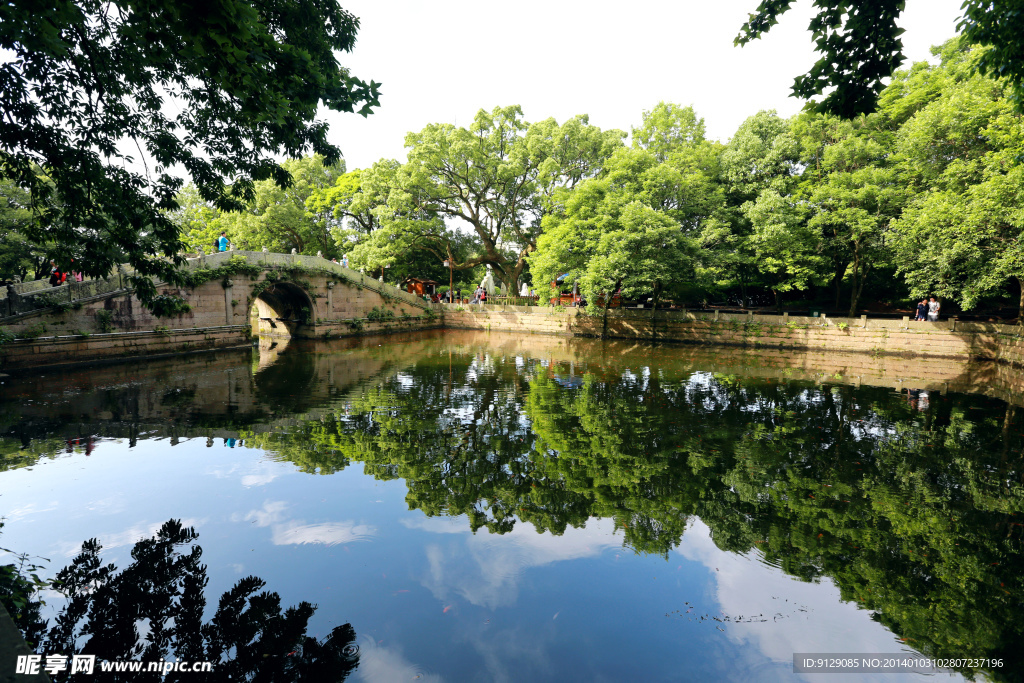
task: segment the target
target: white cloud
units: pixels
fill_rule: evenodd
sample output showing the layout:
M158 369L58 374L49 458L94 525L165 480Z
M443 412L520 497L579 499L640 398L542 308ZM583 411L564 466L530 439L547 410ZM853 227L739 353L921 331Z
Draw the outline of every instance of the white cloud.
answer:
M275 545L318 543L330 545L366 540L377 533L376 527L358 524L352 521L331 522L316 524L305 524L303 520L285 520L288 504L283 501L266 501L260 509L251 510L244 515L236 513L231 518L233 522L247 521L259 527L271 527L272 541Z
M426 517L420 516L413 518L403 518L399 520L402 525L410 529L416 529L434 533L465 534L472 533L465 516L456 517Z
M360 639L359 665L354 672L354 680L366 683L390 683L415 680L427 683L442 683L443 679L440 675L424 672L407 660L401 650L396 647L387 647L375 644L371 639Z
M58 504L57 501L52 501L43 507L37 506L37 503L31 503L21 506L10 511L3 516L6 523L11 523L32 515L50 511L57 509Z
M249 521L260 527L266 527L283 519L283 512L288 506L286 502L282 501L265 501L263 507L257 510L253 510L242 516L237 514L232 515L232 521Z
M421 581L439 600L448 601L454 598L461 598L473 604L493 609L515 603L519 579L527 569L562 561L594 556L607 549L620 547L623 541L617 534L612 520L592 519L581 529L568 528L561 537L547 532L538 534L533 525L518 523L510 533L501 535L483 531L471 535L466 517L453 518L429 518L401 521L406 526L440 534L465 533L466 538L445 544L427 544L426 549L428 571Z
M278 477L279 473L266 471L259 473L244 475L241 480L242 486L249 487L268 484L273 481Z
M367 540L371 536L376 534L376 528L366 525L357 525L351 521L305 525L294 521L284 524L277 524L272 527L272 542L277 545L319 543L329 545Z

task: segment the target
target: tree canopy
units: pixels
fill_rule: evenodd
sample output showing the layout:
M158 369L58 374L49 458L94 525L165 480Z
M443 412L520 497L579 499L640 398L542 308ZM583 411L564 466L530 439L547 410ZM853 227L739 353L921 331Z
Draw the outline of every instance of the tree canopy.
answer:
M0 11L0 44L6 55L0 67L0 88L4 93L0 123L0 175L30 193L36 218L24 233L47 250L65 271L73 258L88 275L106 276L115 264L127 261L137 273L133 284L143 301L153 297L152 274L174 281L181 241L178 229L165 213L176 208L175 196L183 186L182 172L192 178L198 196L218 209L238 209L254 198L256 181L272 180L284 188L292 181L273 156L299 157L312 150L334 166L341 152L327 140L327 125L315 120L317 106L368 115L378 103L379 85L358 80L338 64L337 52L352 50L359 20L329 0L205 3L201 2L62 0L42 8L28 3L6 4ZM50 182L42 181L35 169L41 168Z

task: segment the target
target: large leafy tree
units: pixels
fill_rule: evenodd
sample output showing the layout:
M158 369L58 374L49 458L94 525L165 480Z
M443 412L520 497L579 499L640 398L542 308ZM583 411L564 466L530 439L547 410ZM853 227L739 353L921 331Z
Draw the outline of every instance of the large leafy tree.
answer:
M847 137L828 147L824 153L823 167L826 173L820 182L812 186L810 200L815 212L809 223L823 236L827 249L840 265L836 272L838 292L840 271L851 283L849 315L854 316L867 279L872 270L891 259L891 243L887 247L886 241L892 221L898 217L906 201L906 191L895 172L885 161L890 151L875 139L870 129L849 128Z
M772 189L760 194L755 202L748 203L745 212L753 227L748 240L748 247L775 298L776 306L781 307L780 293L804 289L823 280L825 259L822 255L820 235L807 222L806 209L791 197L784 197Z
M280 165L292 178L286 188L270 180L255 182L254 196L241 211L219 211L209 202L204 200L194 185L186 185L175 199L179 207L169 215L178 226L183 240L190 249L210 249L221 231L225 231L231 242L241 248L256 250L266 247L271 251L287 253L294 248L300 253L314 254L322 251L329 259L338 248L331 231L338 223L331 210L314 199L330 187L344 172L344 161L334 166L325 165L323 156L315 154L304 158L287 160Z
M447 124L430 124L418 133L410 133L406 139L409 160L400 171L400 191L390 198L391 209L398 202L405 215L421 212L430 224L439 219L464 224L476 237L480 252L463 266L490 264L500 279L514 289L534 239L527 211L531 208L537 174L537 159L532 158L523 142L523 135L528 128L519 106L496 107L491 113L480 109L469 129Z
M679 105L662 101L651 110L643 112L641 127L632 129L633 146L651 151L659 161L665 161L671 153L687 146L692 146L705 140L706 127L703 118L698 116L693 108L689 106L684 107Z
M155 295L151 275L173 279L181 243L177 227L167 216L183 183L177 172L189 173L201 197L221 210L239 209L254 197L254 182L271 179L287 187L290 175L272 159L276 153L295 159L310 150L323 155L329 166L339 161L340 151L327 140L327 125L314 119L318 106L367 115L378 102L378 85L357 80L338 64L337 52L352 50L359 21L330 0L282 0L206 2L155 0L55 0L47 4L9 3L0 8L0 89L4 93L0 123L0 173L42 200L50 193L60 194L61 205L49 204L28 234L35 242L51 244L62 268L77 253L89 275L104 276L124 257L136 270L134 285L143 301ZM51 190L33 171L41 166L54 184Z
M563 195L557 208L542 219L544 231L538 241L537 251L530 256L531 270L536 283L546 283L567 272L569 282L579 281L585 296L594 307L601 298L607 305L620 286L624 296L653 295L656 299L686 283L693 283L699 262L696 245L719 222L725 196L716 181L715 150L709 143L699 142L671 150L664 162L646 148L618 149L605 164L600 176L586 181Z
M414 257L418 250L432 254L438 263L449 258L457 271L470 272L489 264L498 279L515 292L527 269L527 255L535 249L543 215L561 205L569 191L598 173L604 161L622 145L623 131L604 131L590 124L587 115L577 116L561 124L551 118L531 125L523 120L520 106L511 106L479 111L468 129L448 124L433 124L407 136L408 163L383 160L359 172L358 181L344 177L315 200L322 206L333 206L333 215L345 222L345 229L335 231L338 238L355 244L354 261L372 268Z
M1024 320L1024 175L1020 160L1024 155L1024 124L1009 100L1009 84L973 74L969 67L986 53L977 49L966 51L953 42L943 50L943 65L926 69L945 84L941 91L928 100L898 131L896 148L901 179L913 192L912 200L896 224L899 267L915 295L934 293L958 301L966 310L975 306L982 298L1006 293L1010 282L1020 289L1019 314ZM911 93L917 82L905 88Z
M906 5L905 0L815 0L816 13L808 26L821 57L806 74L798 76L794 79L793 96L803 99L811 99L829 89L833 89L816 107L818 111L849 118L874 111L879 94L904 59L901 36L904 31L895 24ZM991 47L975 65L982 74L1007 78L1018 107L1024 106L1024 13L1019 0L965 0L959 28L968 42ZM794 0L761 0L733 43L743 45L764 35L792 5Z
M292 182L285 188L271 180L257 181L254 196L244 211L221 213L217 227L228 232L229 238L241 247L258 250L265 246L271 251L288 253L293 249L300 253L311 254L322 252L328 257L333 256L337 246L331 234L331 213L324 210L310 210L308 202L316 193L334 184L336 179L344 172L344 162L329 166L320 155L288 160L280 165L292 178Z
M703 241L709 255L708 277L721 285L738 287L743 306L748 304L750 288L764 286L779 292L782 285L774 275L780 271L763 267L764 250L772 245L782 246L778 239L756 241L753 236L752 217L769 218L765 212L751 213L751 209L761 196L788 197L793 190L799 170L799 145L790 129L791 123L779 117L775 111L759 111L743 122L720 154L719 178L727 199L729 224L706 234ZM795 226L789 211L784 224ZM779 255L782 260L792 262L792 253L788 256Z

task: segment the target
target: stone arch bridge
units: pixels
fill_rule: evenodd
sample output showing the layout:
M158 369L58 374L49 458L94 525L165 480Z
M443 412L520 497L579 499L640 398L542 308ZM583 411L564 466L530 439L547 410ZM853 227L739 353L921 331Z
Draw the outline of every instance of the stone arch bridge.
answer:
M231 251L189 259L185 267L193 283L185 288L159 282L158 293L183 297L189 309L171 317L155 317L139 301L127 285L131 271L123 269L109 278L49 287L42 281L9 286L0 292L0 370L30 365L99 359L111 356L148 355L248 345L253 334L283 337L326 338L379 332L440 327L440 306L320 257L259 252Z

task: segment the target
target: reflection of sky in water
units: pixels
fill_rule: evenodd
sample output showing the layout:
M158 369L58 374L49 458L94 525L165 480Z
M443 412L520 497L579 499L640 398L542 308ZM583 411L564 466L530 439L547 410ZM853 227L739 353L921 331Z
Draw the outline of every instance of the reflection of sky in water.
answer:
M207 595L211 604L242 575L257 574L290 605L305 599L319 605L310 633L322 637L335 625L351 621L359 637L362 661L353 678L366 681L458 681L793 680L792 652L896 652L903 649L892 634L853 604L842 602L832 582L802 583L759 561L756 554L736 555L717 549L702 522L693 520L679 547L665 558L633 554L609 520L591 518L584 527L556 536L520 523L509 534L471 533L466 518L429 518L408 508L403 481L380 482L364 475L359 463L334 476L306 475L289 463L272 462L256 450L191 439L172 448L167 440L141 440L136 448L111 440L100 442L91 456L79 453L0 474L0 501L8 519L2 545L50 558L53 571L67 563L83 539L97 536L106 547L105 558L124 567L134 540L153 533L168 517L180 518L197 529L211 579ZM736 618L765 614L765 622L733 623ZM730 616L728 624L712 618Z

